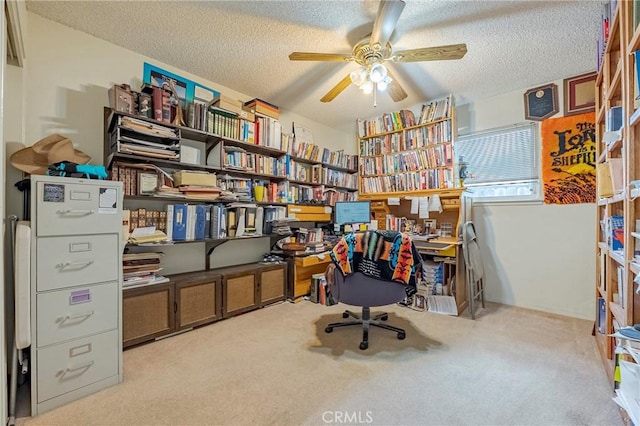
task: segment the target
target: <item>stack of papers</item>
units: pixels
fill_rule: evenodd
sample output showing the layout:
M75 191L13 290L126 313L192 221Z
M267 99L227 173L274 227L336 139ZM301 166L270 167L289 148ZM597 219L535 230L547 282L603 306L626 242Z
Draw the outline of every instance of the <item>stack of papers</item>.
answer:
M458 314L456 302L454 296L447 296L433 295L427 297L427 301L428 311L431 312L449 315L457 316Z

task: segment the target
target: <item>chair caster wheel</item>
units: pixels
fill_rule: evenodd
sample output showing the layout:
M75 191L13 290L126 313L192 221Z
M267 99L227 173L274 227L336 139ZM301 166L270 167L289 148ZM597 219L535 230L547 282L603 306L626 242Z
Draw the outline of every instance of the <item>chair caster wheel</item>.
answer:
M345 319L349 317L349 314L347 312L343 312L342 317Z
M406 333L404 332L398 332L397 334L397 338L400 340L404 340L406 336Z
M364 341L360 343L359 348L361 350L366 350L368 347L368 342L364 342Z
M325 330L326 333L331 333L333 331L333 327L326 327Z
M385 321L389 320L388 319L388 315L385 315L381 317L380 320Z

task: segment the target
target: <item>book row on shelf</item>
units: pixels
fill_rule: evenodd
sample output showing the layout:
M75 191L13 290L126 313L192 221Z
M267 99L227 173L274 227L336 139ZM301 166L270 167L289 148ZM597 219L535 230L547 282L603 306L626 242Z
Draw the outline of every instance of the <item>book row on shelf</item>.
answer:
M385 176L369 177L365 177L361 178L361 190L366 193L394 192L421 191L435 189L440 189L453 188L454 184L453 169L440 168L415 172L408 172Z
M123 210L123 229L125 240L130 242L135 241L136 229L153 227L157 230L165 234L159 241L203 241L207 239L220 239L267 235L272 232L272 222L286 218L286 206L260 206L254 203L206 204L189 204L173 203L166 206L164 210L152 210L143 208Z
M453 163L452 145L434 145L427 150L413 151L409 151L396 154L383 155L374 157L365 157L361 159L361 173L366 176L369 175L388 174L411 171L417 171L447 166L451 167Z
M287 166L287 162L285 157L278 158L249 152L237 147L225 146L223 162L223 167L240 170L261 174L276 176L282 176L286 175Z
M368 138L360 141L360 156L366 156L380 155L387 153L414 150L423 149L435 144L447 143L452 141L451 123L449 120L439 122L423 127L410 129L405 132L387 134L379 137Z
M618 0L615 0L604 3L602 6L601 20L597 40L597 71L599 72L601 67L610 33L611 22L615 14L617 6ZM634 12L634 20L637 19L635 15L635 9Z
M403 130L409 127L428 123L452 117L453 97L450 95L444 99L428 103L422 105L420 115L416 118L414 113L408 109L390 113L386 113L379 117L369 120L358 119L356 123L359 138L363 138L378 134Z
M245 146L248 150L252 146L259 146L273 149L273 158L286 154L330 167L337 167L355 171L357 167L357 156L346 154L341 150L333 151L310 142L296 142L294 135L283 132L280 124L276 119L269 117L256 117L255 121L235 116L231 113L218 109L208 110L212 121L211 126L204 126L202 130L224 139L236 146ZM110 152L120 152L144 156L153 159L166 159L179 161L181 157L181 128L168 127L145 119L116 114L117 120L110 133Z
M322 175L320 182L308 185L303 182L289 182L284 180L273 182L266 179L236 177L225 174L220 176L213 173L180 171L170 174L158 166L144 163L134 163L114 162L110 172L111 179L123 182L124 196L144 196L179 199L189 201L227 202L240 201L275 203L308 203L334 205L336 201L354 201L358 194L352 190L341 190L327 186L329 181L334 182L333 186L353 187L357 184L355 176L336 171L336 177L329 173ZM322 183L323 178L327 180L327 185Z

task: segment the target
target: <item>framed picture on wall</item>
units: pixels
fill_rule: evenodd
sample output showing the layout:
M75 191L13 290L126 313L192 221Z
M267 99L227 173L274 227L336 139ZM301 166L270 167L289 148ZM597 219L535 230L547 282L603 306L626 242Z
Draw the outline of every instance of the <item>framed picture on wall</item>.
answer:
M564 115L566 116L595 111L595 84L597 73L593 72L565 79L563 80L564 86Z
M525 111L525 120L541 121L554 115L559 111L558 107L557 88L556 84L549 84L547 85L534 88L527 90L524 95Z

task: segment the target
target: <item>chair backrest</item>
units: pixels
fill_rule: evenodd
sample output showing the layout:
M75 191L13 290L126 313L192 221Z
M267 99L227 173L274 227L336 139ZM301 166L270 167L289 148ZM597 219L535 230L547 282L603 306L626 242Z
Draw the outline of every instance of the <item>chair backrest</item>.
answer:
M335 289L331 288L332 294L338 301L355 306L381 306L399 302L416 291L417 277L422 265L422 259L408 235L397 232L377 231L368 231L363 233L359 232L346 235L337 243L331 253L331 257L336 267L333 280Z
M467 268L473 272L473 276L476 281L483 278L484 272L483 264L474 224L471 220L464 223L462 231L463 251L464 258Z

